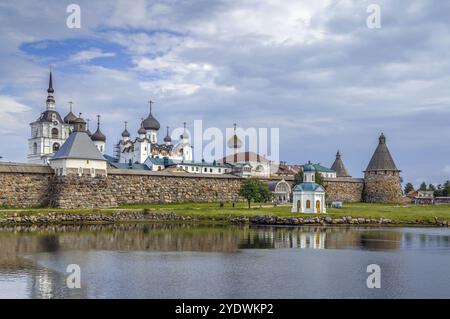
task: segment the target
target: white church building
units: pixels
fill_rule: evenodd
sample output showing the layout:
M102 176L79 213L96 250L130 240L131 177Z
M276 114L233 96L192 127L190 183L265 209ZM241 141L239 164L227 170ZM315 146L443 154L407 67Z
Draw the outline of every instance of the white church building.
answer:
M125 128L122 134L122 138L116 146L116 159L118 163L125 164L141 164L148 163L149 158L163 159L164 158L174 161L182 162L188 162L193 160L192 146L189 140L189 135L186 128L186 123L184 123L184 130L176 144L172 144L172 139L169 133L169 127L167 127L167 132L161 144L158 143L158 132L160 129L160 124L156 118L152 115L152 101L150 101L150 112L146 119L142 119L140 127L138 131L138 137L131 139L130 134L127 128L127 124L125 121Z
M325 189L320 185L315 182L315 176L316 170L314 165L309 162L304 165L303 172L303 182L295 186L292 191L293 195L292 207L291 212L296 213L326 213L325 200Z
M56 105L54 95L52 70L50 71L49 78L49 82L47 91L46 110L40 114L39 118L30 124L31 130L31 136L28 140L28 153L27 158L29 163L38 164L49 164L50 160L60 149L74 130L77 120L80 118L73 114L72 109L72 102L70 102L70 111L63 119L56 109ZM100 131L100 116L98 116L97 129L95 133L91 134L88 127L85 130L86 134L94 143L101 154L105 154L106 140L106 136Z

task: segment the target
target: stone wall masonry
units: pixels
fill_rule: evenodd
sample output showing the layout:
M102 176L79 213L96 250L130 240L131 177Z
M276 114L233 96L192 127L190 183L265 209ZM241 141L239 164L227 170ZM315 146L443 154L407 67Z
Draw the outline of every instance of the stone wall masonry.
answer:
M0 207L15 207L20 208L43 207L48 206L52 192L51 190L54 176L52 169L46 166L40 165L17 164L9 163L5 164L0 162Z
M51 206L63 208L100 208L113 207L123 204L156 203L208 202L224 202L241 201L238 193L242 179L233 176L215 175L183 175L175 173L150 172L118 170L108 170L108 177L98 176L94 178L74 176L55 177Z
M97 176L93 178L89 176L56 176L50 167L42 165L0 163L0 207L15 207L19 208L42 207L48 206L66 208L97 208L116 207L122 204L199 202L235 202L243 200L238 196L239 188L243 179L232 175L217 175L187 174L172 172L157 172L109 169L108 176ZM364 179L346 178L326 179L325 184L327 201L340 200L348 202L359 202L363 200L370 202L395 202L401 193L399 177L376 176L369 176Z
M401 202L402 191L401 187L400 176L398 175L389 175L379 174L381 175L373 174L366 174L365 179L363 197L363 201L370 203L397 203Z
M338 201L336 200L347 202L361 202L363 197L364 179L352 178L337 178L335 179L325 179L324 184L326 191L326 202Z

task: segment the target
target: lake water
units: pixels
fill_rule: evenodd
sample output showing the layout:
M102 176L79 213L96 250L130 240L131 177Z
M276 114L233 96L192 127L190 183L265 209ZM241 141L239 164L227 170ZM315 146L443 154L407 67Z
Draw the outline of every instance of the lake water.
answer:
M35 227L0 228L0 298L410 298L450 298L450 229L444 228L269 227L229 226L142 223L136 224ZM81 289L68 289L66 282L68 264L78 264L81 270ZM367 268L371 264L378 264L381 270L381 289L369 289L366 284Z

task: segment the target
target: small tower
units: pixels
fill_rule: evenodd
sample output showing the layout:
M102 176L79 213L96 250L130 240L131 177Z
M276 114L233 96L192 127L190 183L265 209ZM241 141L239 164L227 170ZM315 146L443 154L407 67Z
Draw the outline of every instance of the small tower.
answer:
M336 173L336 177L351 177L345 167L343 162L341 158L341 153L340 155L339 149L336 154L336 158L334 162L331 167L331 170L334 170Z
M183 161L192 161L192 151L191 149L192 147L189 141L189 135L187 131L186 121L183 124L184 129L182 134L180 137L181 143L180 141L181 148L180 150L182 154Z
M105 151L106 141L106 136L101 132L100 127L100 115L97 115L97 129L96 131L91 137L92 140L98 149L103 155Z
M388 148L386 142L386 138L383 133L380 134L378 145L365 171L363 197L365 202L380 203L395 203L400 202L402 193L401 186L400 171L396 166Z
M30 123L31 131L31 136L28 140L28 162L38 164L47 164L49 159L59 150L70 134L70 125L65 123L58 112L56 110L52 75L52 71L50 68L46 104L46 110L40 114L40 117L34 122Z
M144 120L142 119L141 123L141 127L139 129L137 133L138 133L139 139L144 139L146 138L146 134L147 132L145 128L144 127Z
M121 135L123 140L123 142L125 142L129 141L130 137L130 134L128 130L127 129L127 123L129 122L125 121L124 124L124 130Z
M306 182L315 182L315 168L313 164L309 161L308 163L304 165L303 170L303 181Z
M151 100L147 103L149 103L149 110L150 108L149 114L146 119L143 120L142 125L146 131L146 136L148 140L149 140L151 144L155 144L158 142L157 137L157 133L160 128L160 123L153 117L152 112L152 105L155 103Z
M165 127L167 128L166 138L165 136L164 141L165 145L169 146L169 144L170 146L172 142L169 132L169 126Z

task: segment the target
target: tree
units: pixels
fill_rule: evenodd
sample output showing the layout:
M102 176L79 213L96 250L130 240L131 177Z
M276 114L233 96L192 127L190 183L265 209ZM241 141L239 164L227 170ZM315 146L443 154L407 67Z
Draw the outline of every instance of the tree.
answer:
M321 174L316 169L315 176L315 182L320 185L323 186L324 186L323 183L323 178Z
M258 183L260 183L259 187L260 197L259 201L262 203L262 202L266 202L271 201L271 200L273 196L272 192L270 191L268 186L266 183L260 182Z
M443 196L448 197L446 196L450 196L450 181L448 180L447 180L444 185L443 192Z
M409 194L409 193L414 191L414 187L412 183L408 183L405 185L404 192L405 194Z
M247 200L249 209L251 206L251 201L257 202L261 202L268 201L273 197L269 189L267 184L256 179L247 179L242 183L239 191L239 195Z
M421 182L423 183L421 184L419 190L424 191L426 191L427 190L427 186L425 182Z
M428 189L430 191L435 191L436 189L436 188L433 184L429 184Z
M302 170L298 172L294 177L294 185L297 185L303 182L304 177L303 176L303 172Z

